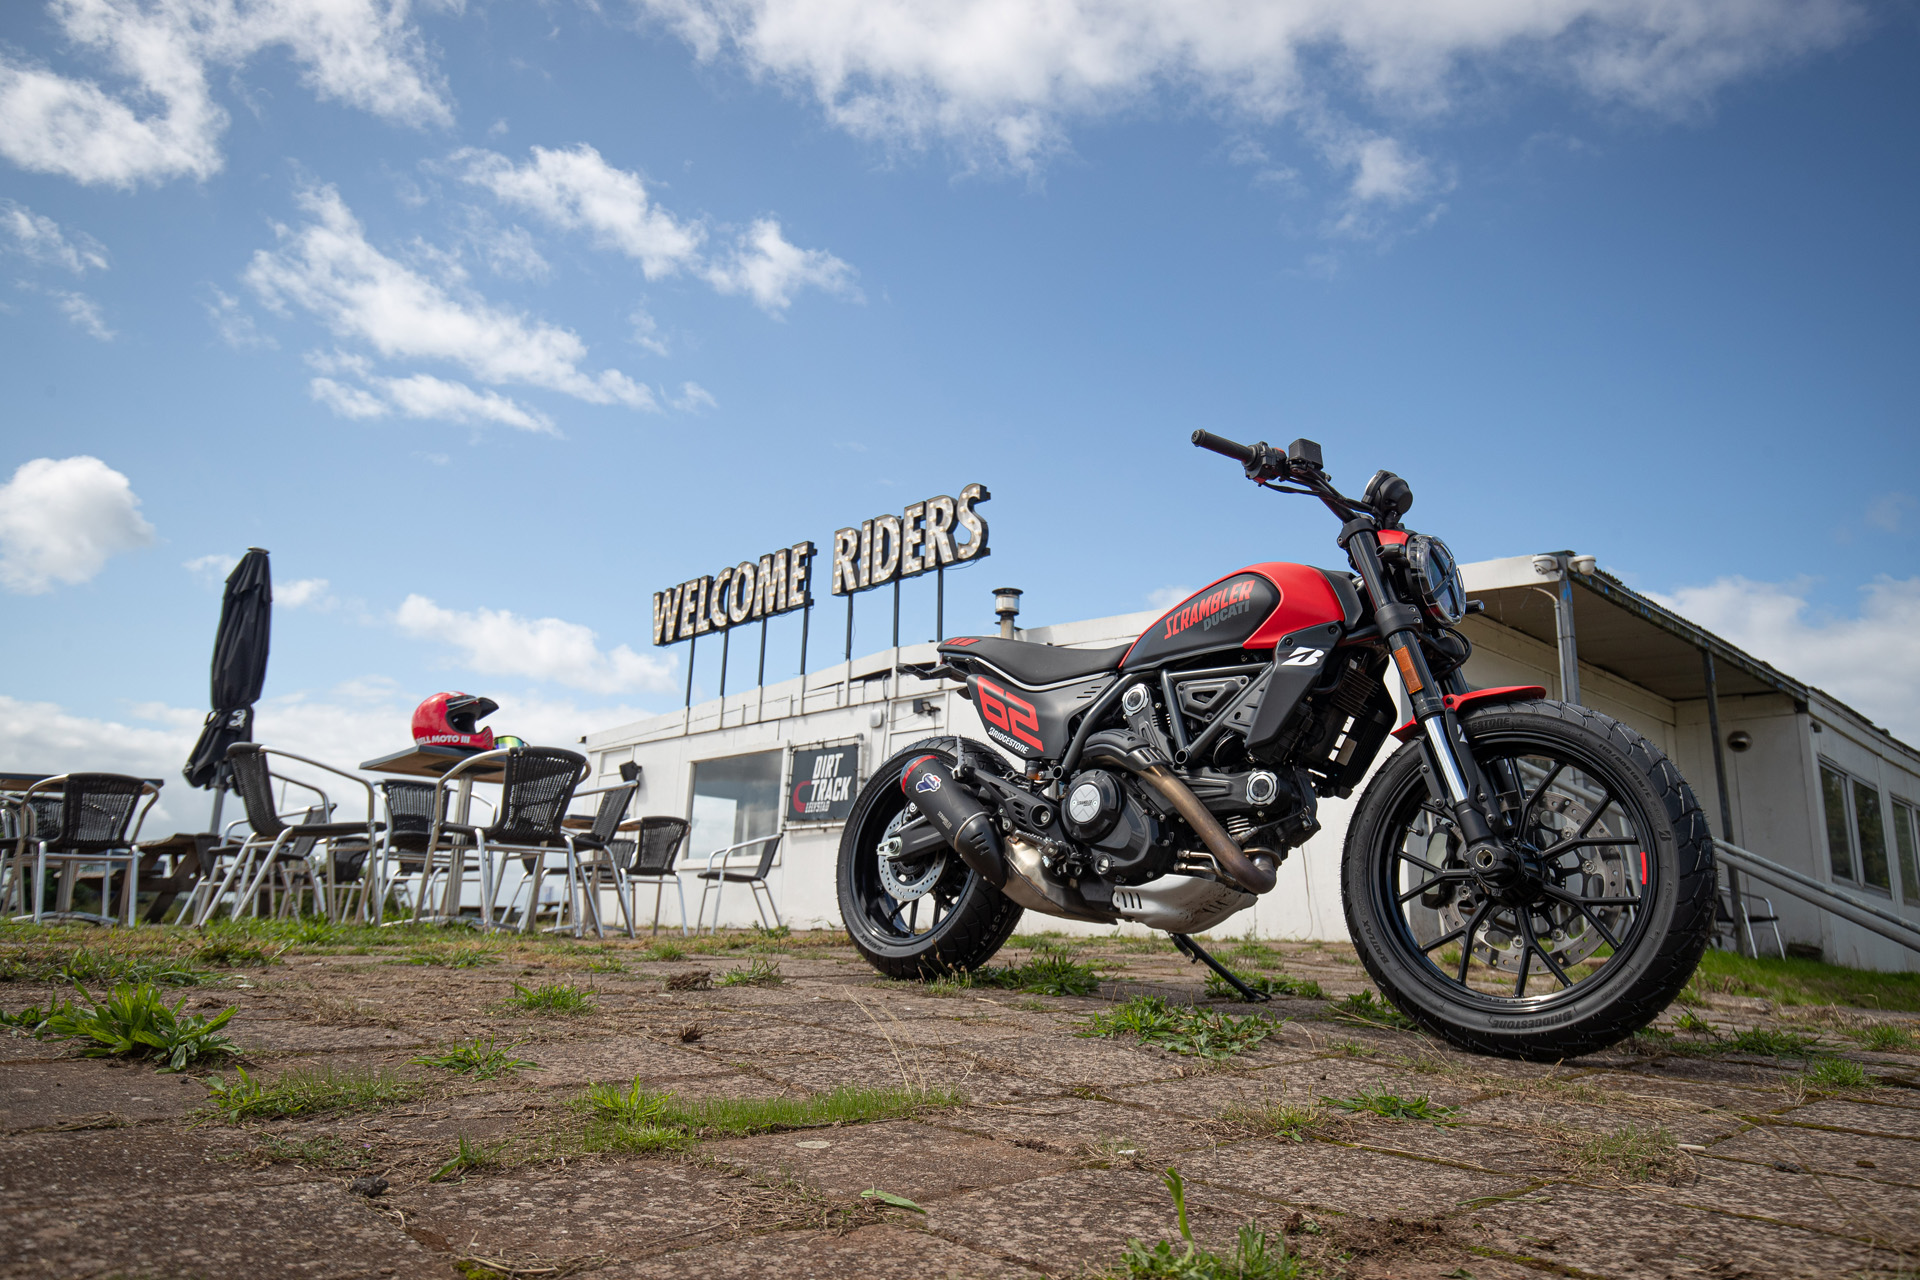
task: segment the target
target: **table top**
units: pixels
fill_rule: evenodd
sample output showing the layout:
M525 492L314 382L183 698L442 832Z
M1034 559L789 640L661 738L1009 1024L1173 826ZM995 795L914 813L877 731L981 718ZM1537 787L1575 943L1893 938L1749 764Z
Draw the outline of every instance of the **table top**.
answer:
M5 772L0 774L0 791L15 791L24 792L37 783L60 775ZM158 788L165 786L165 780L157 778L140 779Z
M478 749L447 746L417 744L404 750L364 762L359 767L364 771L402 776L436 778L445 774L462 761L483 753ZM498 781L504 771L501 764L488 764L466 773L462 777L481 782Z
M569 830L586 830L591 828L595 820L595 816L591 814L569 815L563 819L562 826ZM624 821L616 828L620 832L630 832L640 829L643 819L637 818Z

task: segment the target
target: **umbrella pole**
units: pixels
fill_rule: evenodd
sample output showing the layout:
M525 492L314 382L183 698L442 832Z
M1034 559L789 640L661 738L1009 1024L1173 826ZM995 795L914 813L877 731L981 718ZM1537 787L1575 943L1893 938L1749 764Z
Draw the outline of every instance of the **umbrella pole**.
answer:
M225 791L225 786L216 781L213 790L213 800L210 819L209 833L218 836L221 829L221 821Z

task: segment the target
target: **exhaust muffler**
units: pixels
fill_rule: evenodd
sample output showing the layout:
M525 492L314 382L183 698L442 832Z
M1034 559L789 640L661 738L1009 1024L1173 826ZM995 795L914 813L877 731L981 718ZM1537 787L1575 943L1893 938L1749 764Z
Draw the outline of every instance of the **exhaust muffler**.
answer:
M937 755L924 755L911 761L901 775L901 786L908 799L935 824L962 859L997 889L1006 887L1008 872L1005 851L987 807L957 784L949 768Z

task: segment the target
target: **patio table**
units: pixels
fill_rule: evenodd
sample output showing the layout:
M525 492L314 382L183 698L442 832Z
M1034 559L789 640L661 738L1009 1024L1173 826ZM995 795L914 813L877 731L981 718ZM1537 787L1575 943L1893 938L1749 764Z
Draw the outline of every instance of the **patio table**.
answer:
M417 744L407 749L364 762L359 767L364 771L406 777L439 778L467 759L484 753L481 749L425 744ZM498 782L504 774L504 765L491 764L463 773L457 781L451 822L463 825L469 823L472 789L474 782ZM441 918L457 918L464 877L464 860L463 856L450 859L449 873L441 902Z

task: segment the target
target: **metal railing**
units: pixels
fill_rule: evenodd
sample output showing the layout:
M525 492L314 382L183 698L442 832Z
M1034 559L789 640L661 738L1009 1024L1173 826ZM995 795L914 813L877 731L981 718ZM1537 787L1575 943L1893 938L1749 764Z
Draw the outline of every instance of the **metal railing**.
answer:
M1797 871L1724 841L1714 840L1717 854L1728 865L1832 914L1915 951L1920 951L1920 925Z

